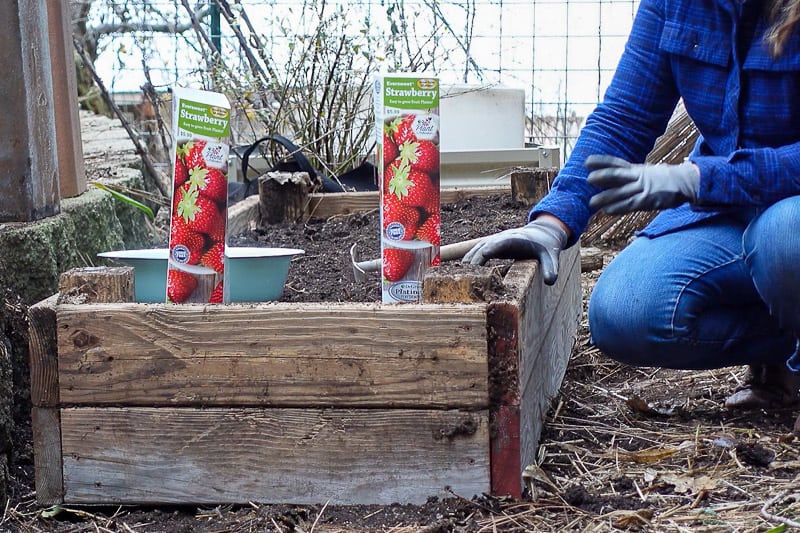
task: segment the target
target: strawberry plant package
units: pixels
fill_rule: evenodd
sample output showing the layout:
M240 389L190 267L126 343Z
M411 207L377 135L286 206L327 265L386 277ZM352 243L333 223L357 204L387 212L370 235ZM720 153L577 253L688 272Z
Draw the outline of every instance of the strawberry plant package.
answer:
M381 171L380 188L381 212L382 301L386 303L415 302L421 298L423 276L429 266L439 264L440 223L439 83L437 78L416 74L382 74L376 78L374 89L378 166Z
M184 88L173 88L173 147L172 157L174 162L167 281L167 303L200 302L222 303L223 298L224 253L227 215L227 165L229 149L230 115L230 104L223 94Z

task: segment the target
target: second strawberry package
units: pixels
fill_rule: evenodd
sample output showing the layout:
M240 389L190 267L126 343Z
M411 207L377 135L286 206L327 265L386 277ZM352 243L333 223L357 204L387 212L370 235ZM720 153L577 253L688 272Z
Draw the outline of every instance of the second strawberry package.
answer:
M381 207L382 302L387 303L416 302L421 298L423 276L429 266L439 264L440 228L439 82L437 78L416 74L384 74L375 79L374 98Z
M173 194L171 212L166 300L173 303L194 302L223 303L223 281L227 210L227 166L229 150L230 105L226 97L219 93L176 87L173 91L173 129L174 149Z

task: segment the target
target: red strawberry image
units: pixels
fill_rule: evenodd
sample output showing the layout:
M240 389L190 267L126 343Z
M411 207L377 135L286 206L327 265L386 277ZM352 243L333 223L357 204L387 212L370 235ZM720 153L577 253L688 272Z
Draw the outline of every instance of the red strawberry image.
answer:
M218 203L222 203L227 201L227 180L224 174L219 170L215 168L207 168L197 167L189 170L189 183L198 190L200 194Z
M184 161L188 170L195 168L206 168L206 162L202 152L206 146L206 141L198 140L192 140L184 144L181 151L182 151L184 157Z
M201 234L192 230L184 221L181 217L173 215L170 226L170 237L169 244L171 252L177 246L182 246L186 248L188 255L187 264L198 264L203 254L203 249L205 245L205 237Z
M226 240L226 228L224 216L220 216L218 221L207 235L214 242L220 242L224 243Z
M383 138L383 163L384 169L398 157L399 153L398 147L393 140L387 127L384 127Z
M394 174L389 183L389 192L397 196L405 205L420 207L429 212L434 212L438 209L439 199L439 188L434 186L430 176L426 173L414 170L404 164L395 170Z
M188 191L190 184L185 182L183 185L176 187L173 194L172 203L172 212L174 216L177 212L179 203L180 203L186 191Z
M180 156L176 154L175 164L174 169L174 186L177 188L188 180L189 176L188 171Z
M420 226L416 233L415 238L428 242L438 247L441 243L440 228L440 216L437 214L433 214L426 219Z
M216 205L212 200L199 195L196 189L189 188L183 194L177 206L177 215L183 218L184 222L194 231L206 234L210 233L217 225L222 216Z
M223 303L223 283L221 280L215 287L212 292L209 299L209 303Z
M383 275L386 280L393 282L401 280L406 274L413 263L414 259L414 253L408 250L392 248L386 248L383 253Z
M411 114L407 115L401 116L392 121L389 127L392 133L392 137L395 143L399 146L408 141L413 141L417 140L416 134L412 127L417 115Z
M404 205L394 194L388 194L383 196L383 230L386 231L389 227L387 234L391 234L390 238L397 240L408 240L413 239L419 225L420 217L419 210L415 207ZM402 230L402 236L398 233ZM393 228L389 228L390 224Z
M170 269L168 273L167 296L169 301L175 303L182 303L188 299L197 286L197 280L193 275L183 271L174 269Z
M223 273L224 267L224 242L217 242L211 246L207 252L200 258L200 264L208 267L219 273Z
M439 173L440 155L438 146L432 142L427 140L419 140L415 141L407 141L399 146L399 150L400 156L403 160L407 161L412 169L432 175Z
M398 168L402 165L407 165L407 163L399 159L395 159L393 162L386 166L383 172L383 183L382 183L384 194L388 193L389 188L389 184Z

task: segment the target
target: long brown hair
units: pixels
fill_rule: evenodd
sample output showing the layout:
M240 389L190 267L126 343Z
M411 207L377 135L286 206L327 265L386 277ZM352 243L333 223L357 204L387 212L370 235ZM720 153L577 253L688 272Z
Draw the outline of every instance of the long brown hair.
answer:
M800 0L773 0L769 9L769 17L772 24L767 34L766 39L771 51L773 57L777 57L782 54L785 45L792 33L797 23L800 22Z

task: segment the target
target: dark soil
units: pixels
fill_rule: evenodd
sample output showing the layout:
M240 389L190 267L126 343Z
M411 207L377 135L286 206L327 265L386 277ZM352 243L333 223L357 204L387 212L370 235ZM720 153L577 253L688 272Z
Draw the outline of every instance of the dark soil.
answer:
M17 424L9 473L9 502L0 524L0 531L105 532L323 532L383 531L392 533L502 531L761 531L777 525L776 519L766 520L758 512L769 499L798 486L798 442L790 433L795 414L790 408L774 412L728 413L720 406L742 377L741 368L707 372L687 372L626 367L603 356L589 343L586 322L581 327L562 388L547 416L540 444L540 468L549 481L538 485L537 499L519 502L480 495L469 500L458 495L420 505L361 506L252 504L206 508L196 506L107 508L71 506L41 510L35 503L29 412L24 393L18 394ZM307 252L292 263L283 302L380 301L377 272L365 283L354 283L349 250L356 243L364 258L378 257L378 212L267 227L232 239L230 244L297 247ZM527 208L502 197L442 206L442 231L444 244L477 237L525 223ZM774 515L800 516L800 504L789 496L773 501L770 510ZM599 272L582 273L585 303ZM12 314L25 314L17 302L6 297L6 308ZM24 340L7 332L21 354ZM23 371L14 380L24 392ZM18 324L19 316L7 319L5 325ZM608 261L617 248L605 248ZM670 452L654 459L653 450Z
M380 257L379 214L377 209L368 213L337 216L326 219L313 219L303 224L284 223L268 226L228 239L231 246L265 246L305 249L305 254L298 256L292 261L286 287L280 301L291 302L377 302L381 301L380 272L369 272L366 281L359 283L354 281L350 248L355 245L363 261ZM465 200L457 204L444 204L441 209L441 230L443 245L476 238L524 224L529 208L506 195ZM447 268L458 268L452 264Z

